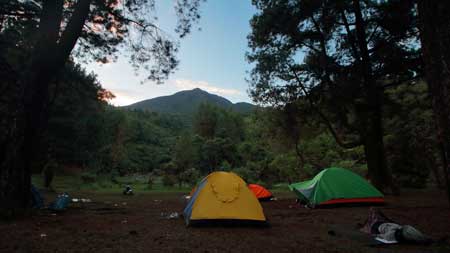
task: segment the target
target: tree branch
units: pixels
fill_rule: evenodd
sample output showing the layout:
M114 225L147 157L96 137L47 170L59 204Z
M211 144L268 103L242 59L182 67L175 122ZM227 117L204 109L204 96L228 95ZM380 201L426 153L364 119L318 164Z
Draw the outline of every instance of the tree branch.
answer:
M89 14L91 2L93 0L79 0L75 6L75 9L64 31L61 36L58 46L58 50L59 56L58 62L63 63L69 56L77 41L80 36L83 27L86 21Z
M424 77L423 75L420 75L410 78L401 79L394 82L392 82L388 84L386 84L380 87L380 89L384 90L386 89L400 85L406 82L409 82L420 79Z
M315 110L321 119L335 139L337 144L342 147L347 149L356 147L362 145L362 141L360 140L353 142L343 142L340 137L335 130L330 121L326 116L319 108L311 98L311 97L305 86L297 74L294 69L289 66L299 86L305 95L306 98L311 107Z
M320 35L320 39L319 41L321 48L321 54L324 66L325 74L325 80L329 85L333 84L333 83L330 76L329 70L329 66L327 50L325 41L325 37L320 26L315 19L314 16L311 16L312 21L317 31Z
M22 12L18 11L10 12L4 12L0 11L0 16L9 16L18 17L33 18L37 18L38 16L38 14L34 12Z
M355 39L352 35L349 24L347 18L345 14L345 10L340 7L341 16L343 20L345 29L347 33L349 39L350 45L352 49L354 57L357 61L360 61L360 57L357 49Z
M378 23L369 37L368 36L367 42L370 42L375 35L379 27L379 25Z
M144 30L146 30L150 27L155 29L156 30L162 31L159 27L151 23L144 24L144 23L131 19L127 18L123 16L119 16L115 13L110 11L107 12L112 15L119 20L130 23L132 23L140 27Z

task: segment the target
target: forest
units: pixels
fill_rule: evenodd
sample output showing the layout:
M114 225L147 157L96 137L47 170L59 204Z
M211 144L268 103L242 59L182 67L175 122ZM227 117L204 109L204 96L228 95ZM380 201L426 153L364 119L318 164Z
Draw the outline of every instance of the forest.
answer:
M312 111L302 110L302 103L306 103L305 98L281 107L259 107L246 114L225 109L213 104L202 103L192 116L191 122L184 120L180 115L114 107L108 104L108 98L114 95L103 89L96 79L95 75L86 73L81 66L72 63L64 72L53 97L49 111L49 121L32 168L33 174L39 174L50 160L55 161L63 174L65 167L75 167L88 178L121 176L137 174L164 178L163 182L169 186L186 184L192 186L204 176L216 169L236 172L248 181L261 183L268 186L301 180L313 176L323 168L336 166L350 169L365 177L368 172L362 145L347 149L339 146L319 117ZM392 168L396 184L405 187L425 187L432 184L443 188L442 166L439 162L439 152L434 134L431 104L426 84L421 80L414 84L402 84L386 91L383 98L386 103L383 116L388 166Z
M450 2L425 0L341 0L337 1L307 0L251 0L252 15L245 25L249 26L245 57L247 66L246 89L253 104L241 104L239 110L223 103L224 98L195 89L188 94L201 93L215 102L190 97L176 102L182 109L169 108L162 104L152 104L165 110L113 105L117 94L105 87L98 75L87 68L88 63L114 64L121 57L126 58L130 66L145 79L146 85L162 85L179 71L181 44L202 26L202 5L214 5L213 1L195 0L174 0L171 20L176 20L174 32L165 31L158 25L157 0L66 0L44 1L0 0L0 215L10 218L32 207L32 191L37 179L50 180L44 187L52 194L59 190L50 183L70 175L86 186L104 180L118 188L124 187L123 177L143 178L150 193L155 183L176 191L192 189L208 175L216 171L233 172L248 183L253 183L282 192L288 192L288 185L312 178L326 168L344 168L359 175L386 196L401 199L413 192L446 194L446 201L450 202ZM86 188L87 193L96 194L94 188Z
M75 166L85 173L120 175L136 173L164 176L168 184L188 182L193 184L207 173L217 169L236 171L248 180L268 184L300 180L314 175L324 167L337 166L348 168L368 178L369 146L360 140L369 130L363 130L363 122L369 125L381 124L385 165L387 174L379 178L398 186L424 187L429 183L444 187L445 172L436 134L430 92L420 65L420 51L416 13L402 9L412 5L401 2L374 8L373 20L367 28L372 34L366 45L373 47L372 65L377 66L370 75L379 80L384 88L377 99L379 123L364 118L370 115L364 111L364 94L373 95L352 84L352 79L365 78L351 75L343 76L340 69L359 68L360 62L351 60L353 56L351 37L338 34L340 21L327 20L323 13L341 6L310 6L311 10L318 12L317 24L296 32L278 28L276 23L265 24L278 13L264 12L252 20L253 33L249 35L250 46L255 49L248 56L249 61L258 63L252 73L251 96L262 105L250 114L243 115L205 104L197 108L190 123L179 119L175 115L117 108L107 103L115 95L102 88L94 73L87 73L82 66L69 58L65 68L49 86L43 113L46 122L39 134L39 143L31 163L32 173L40 173L49 159L55 160L60 167ZM19 106L21 87L13 83L25 78L27 65L33 54L33 43L39 20L34 18L35 6L18 3L5 4L3 9L12 12L2 14L1 53L3 83L2 114L9 117L2 117L2 132L11 132L11 121L16 117L14 107ZM101 47L89 46L99 50L113 50L114 42L107 38L95 37L93 33L81 41L88 43L101 43ZM295 62L296 50L306 50L305 63ZM404 15L392 16L390 20L375 18L400 9ZM319 43L329 44L329 52L320 52ZM255 2L262 9L271 7ZM330 31L322 31L314 32L321 27ZM409 41L411 46L404 46L403 41ZM4 134L4 142L12 141ZM275 80L284 85L272 85ZM297 14L286 12L285 17ZM343 137L353 143L344 143ZM285 58L273 57L286 54ZM270 34L279 34L280 39ZM293 18L288 22L299 22ZM339 86L336 82L346 83ZM384 173L380 166L379 173Z

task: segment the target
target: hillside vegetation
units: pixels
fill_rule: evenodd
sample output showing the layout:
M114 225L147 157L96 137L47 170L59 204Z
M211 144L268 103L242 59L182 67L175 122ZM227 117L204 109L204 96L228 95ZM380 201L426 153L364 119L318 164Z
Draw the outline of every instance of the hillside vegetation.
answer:
M211 94L198 88L191 90L180 91L172 95L159 97L145 100L122 107L131 110L140 110L176 115L183 119L188 123L192 123L193 117L200 105L206 103L217 106L219 108L231 110L239 113L246 114L250 113L257 107L249 103L243 102L236 103L234 104L226 98L213 94Z
M166 108L175 101L178 107L170 107L170 112L158 112L128 107L111 107L98 96L103 91L93 76L89 78L81 68L73 64L71 72L84 80L86 88L82 94L68 86L56 99L50 114L49 131L40 156L47 158L35 162L34 173L39 173L50 160L58 164L57 175L69 168L77 167L83 184L109 185L104 183L106 179L117 185L125 184L119 178L138 174L150 185L157 181L167 186L191 187L202 177L215 170L234 171L250 182L258 182L270 187L275 184L307 179L326 167L335 166L351 169L364 177L368 174L362 145L348 150L339 146L313 111L301 111L302 100L284 107L254 107L245 113L235 112L226 99L198 89L180 92L170 96L148 100L156 108ZM413 86L402 85L385 93L385 126L387 130L385 134L388 161L393 171L396 184L404 186L424 187L429 183L442 185L439 176L438 165L434 163L437 153L429 124L432 119L426 85L422 81ZM394 106L402 113L391 114ZM422 154L428 154L424 160ZM238 103L234 106L247 105Z

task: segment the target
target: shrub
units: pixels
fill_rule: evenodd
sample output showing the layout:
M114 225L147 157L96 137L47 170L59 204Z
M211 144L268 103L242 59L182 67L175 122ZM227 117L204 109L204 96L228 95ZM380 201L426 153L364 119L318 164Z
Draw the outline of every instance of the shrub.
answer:
M81 174L81 177L80 175L83 184L91 184L96 182L97 180L97 175L95 173L89 172L85 172Z
M177 181L176 176L174 175L169 174L165 174L162 179L163 185L166 186L170 186L170 187L175 185Z
M183 181L187 183L191 186L195 185L198 181L200 177L200 171L194 168L190 168L181 173L182 182Z

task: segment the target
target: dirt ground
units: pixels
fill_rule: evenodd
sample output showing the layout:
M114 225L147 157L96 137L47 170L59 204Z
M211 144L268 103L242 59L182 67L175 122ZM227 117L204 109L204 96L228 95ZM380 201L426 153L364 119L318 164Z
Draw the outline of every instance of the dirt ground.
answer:
M129 197L116 194L78 193L71 196L93 199L93 203L73 204L63 213L52 214L46 211L41 211L30 217L8 222L0 221L0 252L180 252L366 252L450 252L450 212L445 195L436 191L429 192L419 191L406 191L399 197L387 197L387 205L379 207L388 217L402 223L411 224L440 242L430 246L406 245L374 246L369 238L358 231L358 224L364 223L370 207L344 207L321 209L306 209L295 204L294 196L288 193L279 196L277 201L263 203L264 212L270 223L268 228L244 227L186 227L182 218L167 219L168 214L175 212L181 213L186 203L182 193L144 193Z

